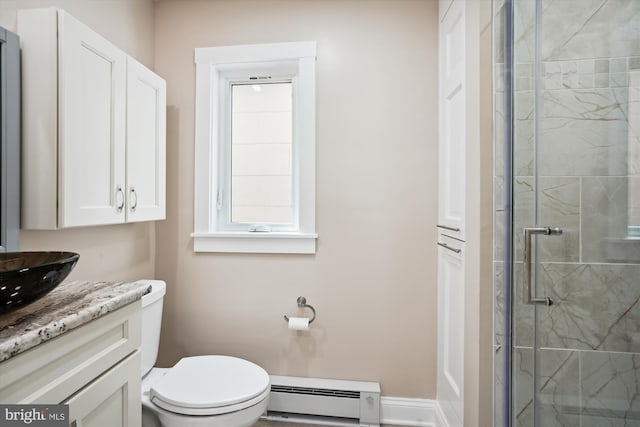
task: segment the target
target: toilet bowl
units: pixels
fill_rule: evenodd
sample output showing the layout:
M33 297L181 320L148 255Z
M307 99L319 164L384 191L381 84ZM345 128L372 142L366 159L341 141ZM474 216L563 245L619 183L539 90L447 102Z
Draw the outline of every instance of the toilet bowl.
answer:
M259 366L253 363L239 358L219 355L208 355L183 358L171 368L152 368L156 360L165 283L161 281L147 281L152 287L151 293L142 297L142 427L251 427L266 410L269 401L270 383L268 374Z

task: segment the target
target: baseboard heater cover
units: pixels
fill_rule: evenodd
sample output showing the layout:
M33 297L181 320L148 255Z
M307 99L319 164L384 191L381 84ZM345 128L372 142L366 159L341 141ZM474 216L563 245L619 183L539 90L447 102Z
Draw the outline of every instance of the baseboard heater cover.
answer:
M271 390L268 408L269 413L282 413L329 417L353 420L362 426L378 427L380 423L380 383L372 382L338 380L271 375Z

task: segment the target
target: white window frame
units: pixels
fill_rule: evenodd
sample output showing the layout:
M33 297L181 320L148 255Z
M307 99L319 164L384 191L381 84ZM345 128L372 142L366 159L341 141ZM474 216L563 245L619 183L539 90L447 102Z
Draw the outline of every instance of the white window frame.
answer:
M316 251L315 210L315 72L316 42L285 43L199 48L195 49L196 79L195 165L194 206L194 252L294 253L312 254ZM230 171L224 168L225 144L229 143L226 114L230 114L228 98L228 85L246 74L260 75L266 72L282 78L294 81L292 165L292 180L293 226L286 229L274 228L282 231L249 231L230 225L228 215L223 215L221 209L228 209L229 197L222 190L229 187Z

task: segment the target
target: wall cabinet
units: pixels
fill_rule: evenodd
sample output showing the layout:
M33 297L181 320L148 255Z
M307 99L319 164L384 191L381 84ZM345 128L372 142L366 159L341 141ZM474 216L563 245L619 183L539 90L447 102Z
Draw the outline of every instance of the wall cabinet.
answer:
M131 58L107 40L62 10L49 8L18 11L18 32L21 37L23 64L23 176L22 228L31 229L49 229L165 219L165 120L166 89L164 80Z
M141 425L141 393L140 356L141 334L140 301L137 301L0 363L0 401L7 404L54 404L63 403L69 405L70 425L85 426L121 426L135 427Z
M440 230L454 237L465 240L465 188L466 170L465 166L466 146L465 119L466 115L465 84L465 54L464 1L441 1L440 6L445 7L439 29L439 172L439 213L438 218Z
M465 0L440 0L439 51L439 187L438 248L438 357L437 390L438 400L449 427L464 426L464 376L465 298L465 253L466 141L466 96L465 13Z

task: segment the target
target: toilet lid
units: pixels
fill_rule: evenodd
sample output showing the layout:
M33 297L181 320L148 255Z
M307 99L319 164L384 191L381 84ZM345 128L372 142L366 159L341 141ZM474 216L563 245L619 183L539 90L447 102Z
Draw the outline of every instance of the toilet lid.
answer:
M192 415L211 415L236 411L253 405L264 399L269 393L270 380L266 371L254 363L238 358L227 356L197 356L182 359L151 387L150 396L153 402L163 408L173 412Z

